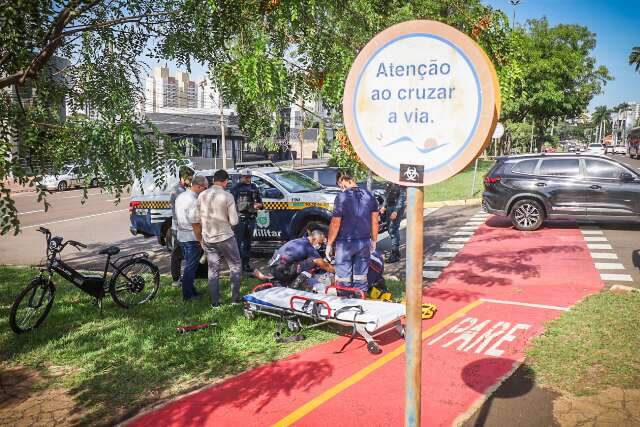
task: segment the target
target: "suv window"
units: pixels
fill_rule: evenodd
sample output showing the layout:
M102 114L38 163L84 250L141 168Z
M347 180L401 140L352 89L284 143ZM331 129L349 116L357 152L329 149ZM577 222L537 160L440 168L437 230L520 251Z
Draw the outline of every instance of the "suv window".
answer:
M544 159L540 167L540 175L553 176L571 176L571 177L580 175L579 160L577 159Z
M262 194L265 190L270 188L274 188L274 186L270 183L261 178L256 176L252 176L252 183L256 185Z
M512 169L512 173L523 174L533 174L538 162L538 159L531 159L525 160L519 162L514 165Z
M599 160L591 159L585 159L587 176L593 178L605 178L618 179L621 173L626 171L617 165L609 162Z

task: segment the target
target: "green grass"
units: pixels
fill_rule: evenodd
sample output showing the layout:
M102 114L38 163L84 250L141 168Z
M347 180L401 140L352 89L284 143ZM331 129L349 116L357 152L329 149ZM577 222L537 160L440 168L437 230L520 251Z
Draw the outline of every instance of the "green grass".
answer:
M205 280L198 280L197 287L206 297L194 303L183 304L179 288L171 288L169 278L163 276L160 291L152 302L131 310L120 309L109 298L105 298L103 318L89 297L58 277L55 303L48 317L38 330L18 336L10 331L8 323L9 308L18 292L38 271L28 268L0 267L0 359L11 364L25 365L39 370L45 374L49 367L62 367L71 373L58 380L68 390L79 407L88 414L82 422L88 424L109 424L122 416L159 399L178 395L264 363L282 358L300 350L335 337L335 333L320 329L305 330L306 340L284 345L274 342L275 319L259 315L253 322L244 318L241 307L226 305L218 311L210 310ZM215 327L182 335L176 333L176 326L218 322ZM228 282L222 282L223 303L231 302ZM247 292L258 282L254 280L243 280L242 291ZM402 297L402 284L393 282L394 296Z
M562 316L546 325L546 332L540 337L534 340L534 345L528 353L528 361L538 380L545 384L580 395L594 394L610 385L623 388L640 388L640 333L638 329L640 322L640 293L617 295L605 292L590 297Z
M480 197L483 189L483 178L495 162L492 160L478 160L478 169L476 179L475 191L471 195L474 171L474 163L453 177L434 185L425 187L425 202L436 202L454 200L460 200Z

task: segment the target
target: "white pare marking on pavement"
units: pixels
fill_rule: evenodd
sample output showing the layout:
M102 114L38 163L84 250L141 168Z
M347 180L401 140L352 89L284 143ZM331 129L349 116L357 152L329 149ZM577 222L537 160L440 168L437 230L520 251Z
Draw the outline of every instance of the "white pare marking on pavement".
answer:
M20 229L25 229L38 227L47 225L67 222L91 218L105 215L115 213L121 212L128 211L128 209L120 209L122 210L117 210L96 214L78 217L55 221L44 223L33 225L22 227Z
M460 227L460 230L465 230L474 231L478 229L479 227L479 225L475 225L477 226L464 226Z
M474 234L474 232L472 231L458 231L454 233L454 235L459 236L470 236Z
M624 270L625 268L623 264L619 263L618 263L597 262L595 264L596 269L603 270Z
M19 212L18 215L23 215L35 213L45 212L45 210L43 209L41 210L36 210L24 212Z
M618 258L617 254L613 253L597 252L591 252L591 257L594 259L618 259Z
M116 198L112 199L108 199L105 201L109 202L112 202L117 200L119 199L115 199ZM121 197L120 200L130 199L130 197Z
M588 249L597 249L612 250L612 246L609 244L599 244L596 243L592 244L587 244Z
M442 272L440 271L425 270L424 272L423 270L423 278L432 279L436 279L440 276Z
M448 249L461 249L465 246L462 244L446 243L442 245L441 248Z
M583 236L584 240L588 242L606 242L608 241L606 237L594 236Z
M480 226L484 224L486 222L482 221L470 221L465 224L467 226Z
M581 231L583 235L603 235L603 231L601 230L586 230L582 229Z
M433 345L441 341L443 338L448 337L448 340L441 343L441 348L447 348L457 343L456 351L467 352L471 350L477 354L482 353L489 356L500 357L504 354L505 350L499 348L507 342L513 342L520 335L519 331L523 331L529 329L531 325L519 323L513 325L509 322L488 320L481 321L477 318L467 317L442 334L428 342L427 345Z
M425 261L423 266L426 267L446 267L451 262L447 260L427 260L429 261Z
M435 252L433 256L433 257L440 258L452 258L456 256L458 252Z
M530 303L506 300L501 300L485 298L482 298L482 301L499 304L512 305L528 307L545 309L563 311L568 311L570 307L566 307L549 305Z
M77 198L83 197L83 195L76 195L72 196L66 196L62 197L62 199L66 199ZM97 193L88 193L87 196L92 196L96 195L105 194L100 192L99 192ZM77 190L80 191L82 190Z
M600 275L602 280L605 281L617 281L628 282L632 282L633 280L631 276L626 274L615 274L601 273Z
M470 237L453 237L448 240L448 242L468 242L470 239Z

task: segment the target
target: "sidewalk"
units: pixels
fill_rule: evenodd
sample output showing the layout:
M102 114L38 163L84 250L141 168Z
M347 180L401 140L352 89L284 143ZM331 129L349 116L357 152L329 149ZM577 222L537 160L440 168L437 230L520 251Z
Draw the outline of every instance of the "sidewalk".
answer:
M31 187L27 186L23 186L18 183L17 183L12 180L5 180L4 182L3 180L4 188L8 188L12 195L13 194L29 192L35 192L36 190L35 185Z

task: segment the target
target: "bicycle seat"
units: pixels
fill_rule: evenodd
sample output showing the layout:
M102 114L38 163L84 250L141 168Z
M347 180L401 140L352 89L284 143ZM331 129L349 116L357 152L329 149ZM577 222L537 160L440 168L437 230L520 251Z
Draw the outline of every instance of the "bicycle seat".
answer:
M99 251L99 254L107 255L112 256L117 254L120 252L120 248L119 248L115 246L110 246Z

